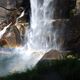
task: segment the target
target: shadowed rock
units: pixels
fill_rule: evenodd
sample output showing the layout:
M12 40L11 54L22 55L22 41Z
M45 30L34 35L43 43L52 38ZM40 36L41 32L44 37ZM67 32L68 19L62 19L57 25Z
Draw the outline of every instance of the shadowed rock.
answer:
M61 19L69 18L71 16L71 12L73 8L74 9L76 5L76 0L54 0L54 4L53 2L54 6L54 18Z
M64 37L65 41L64 47L68 50L76 51L80 52L80 14L79 14L77 15L76 15L71 18L70 19L67 24L65 28L64 35L65 39Z

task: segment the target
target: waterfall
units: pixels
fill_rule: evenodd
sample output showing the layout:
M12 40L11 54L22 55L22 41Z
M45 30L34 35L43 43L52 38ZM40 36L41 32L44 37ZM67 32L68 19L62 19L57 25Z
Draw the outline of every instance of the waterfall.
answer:
M31 24L30 31L28 35L28 44L27 45L32 48L35 49L51 49L58 50L58 46L56 41L57 37L56 38L57 34L56 35L57 31L57 30L54 29L53 22L55 22L56 21L53 16L54 16L54 10L55 10L53 6L54 6L53 2L55 1L53 0L30 0L31 4Z
M57 50L58 50L58 45L56 39L57 41L57 29L56 31L53 25L53 22L57 21L54 18L54 9L53 5L54 7L53 1L55 0L30 0L31 6L31 20L30 25L31 23L29 31L26 30L25 37L25 45L20 47L10 48L0 48L0 76L5 76L9 74L11 74L17 72L22 72L27 70L28 69L32 69L32 67L34 67L45 54L48 51L52 49ZM20 17L23 16L24 12L23 11Z

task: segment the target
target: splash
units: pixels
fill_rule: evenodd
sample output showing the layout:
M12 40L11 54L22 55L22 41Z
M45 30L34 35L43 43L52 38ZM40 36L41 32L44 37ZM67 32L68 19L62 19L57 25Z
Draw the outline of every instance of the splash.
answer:
M57 39L56 34L57 36L57 32L58 31L54 30L53 22L55 21L53 18L54 13L53 2L55 0L30 0L31 6L31 23L29 31L26 30L25 37L25 45L21 47L20 45L20 47L10 48L0 48L0 76L5 76L9 74L11 74L17 72L22 72L27 70L28 69L32 69L32 67L34 67L45 54L47 52L52 49L57 50L58 50L56 39ZM17 22L19 18L23 17L24 13L24 10L18 18L17 17Z
M0 49L0 76L4 76L17 72L21 72L19 73L24 72L28 69L32 69L43 56L45 53L46 52L41 50L37 51L35 50L28 48L30 49L26 49L22 47L18 47L20 48L12 49L5 49L7 48L3 49Z

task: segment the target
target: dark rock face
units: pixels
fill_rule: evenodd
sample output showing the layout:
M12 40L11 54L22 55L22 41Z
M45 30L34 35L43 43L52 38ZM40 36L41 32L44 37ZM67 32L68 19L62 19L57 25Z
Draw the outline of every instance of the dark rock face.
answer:
M75 8L76 4L76 0L54 0L54 9L55 7L54 12L54 18L60 18L58 19L65 18L69 18L71 14L71 10Z
M57 31L56 32L56 41L57 45L60 50L63 50L64 40L64 33L66 25L66 24L69 19L56 19L55 23L54 21L53 23L53 27L54 25L53 30Z
M64 50L69 50L76 51L80 51L80 26L79 28L80 24L80 19L79 21L80 17L80 14L74 16L74 12L72 15L72 10L76 8L76 0L54 0L54 17L56 20L55 24L54 22L53 25L54 26L56 27L54 28L58 30L58 36L59 36L57 40L58 46L59 44L63 51Z
M21 5L25 10L25 15L28 22L30 21L30 10L31 12L30 4L30 0L23 0Z
M64 36L65 42L64 46L67 50L78 51L80 52L80 14L76 15L71 18L70 19L67 23L66 28L65 26Z

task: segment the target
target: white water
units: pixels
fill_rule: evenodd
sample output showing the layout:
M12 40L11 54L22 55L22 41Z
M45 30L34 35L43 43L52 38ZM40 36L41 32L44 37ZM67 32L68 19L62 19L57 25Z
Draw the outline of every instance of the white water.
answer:
M53 0L30 0L31 4L31 25L29 30L27 34L27 30L25 36L25 45L23 47L7 49L0 48L0 76L4 76L9 74L17 72L22 72L27 70L25 69L30 69L35 66L38 62L44 55L45 53L51 49L57 50L58 49L56 41L56 31L55 31L53 26L52 23L53 22L56 20L53 20L54 9L53 8Z
M30 0L31 2L31 8L32 12L31 21L31 25L30 34L28 36L28 46L30 46L34 49L49 49L54 48L52 49L58 50L58 46L56 40L57 36L56 38L57 34L56 36L56 30L54 30L53 22L56 21L53 19L54 11L53 5L54 7L53 1L55 0Z

